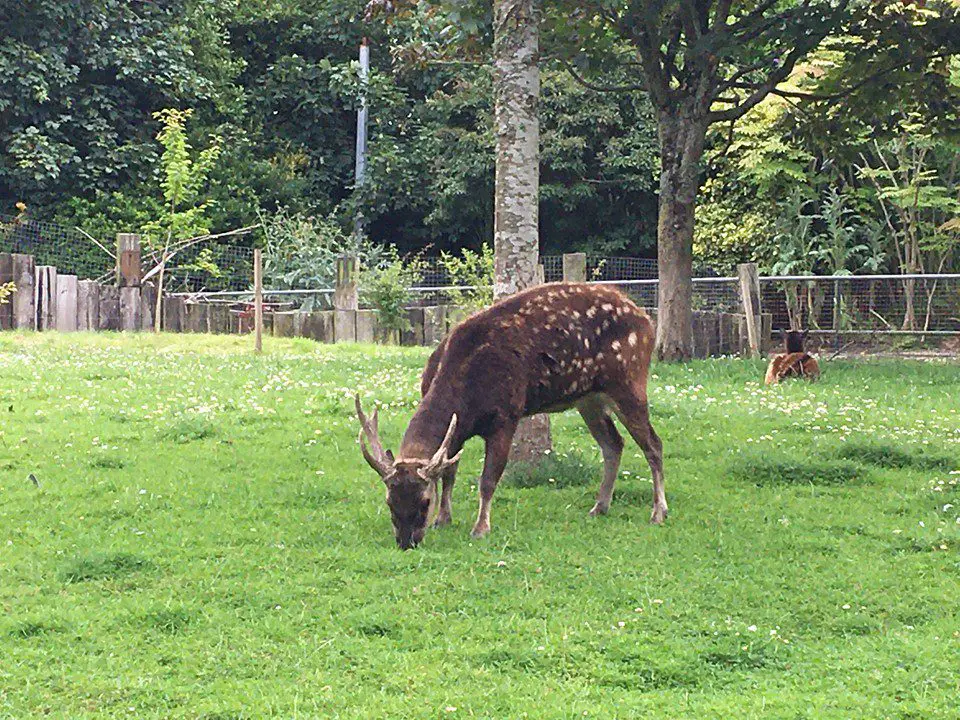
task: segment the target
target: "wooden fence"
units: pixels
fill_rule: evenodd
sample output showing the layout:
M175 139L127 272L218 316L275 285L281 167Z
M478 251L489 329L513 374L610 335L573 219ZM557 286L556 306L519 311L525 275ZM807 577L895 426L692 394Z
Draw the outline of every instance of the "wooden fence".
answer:
M183 333L247 334L255 331L254 303L221 303L193 302L184 296L164 295L159 324L154 316L157 306L156 285L141 278L140 237L129 234L118 235L118 283L102 284L92 280L80 280L74 275L60 275L54 266L36 266L33 256L21 254L0 254L0 285L12 281L16 288L8 303L0 307L0 330L17 329L48 331L111 331L134 332L160 330ZM339 264L332 311L264 311L262 332L279 337L303 337L326 343L351 342L435 346L464 316L464 310L450 305L409 308L408 329L398 334L384 329L379 322L377 311L358 307L355 260L344 257ZM755 270L741 273L745 313L694 312L694 357L753 353L770 348L771 316L760 311ZM586 280L586 255L577 253L563 256L564 279L574 281Z

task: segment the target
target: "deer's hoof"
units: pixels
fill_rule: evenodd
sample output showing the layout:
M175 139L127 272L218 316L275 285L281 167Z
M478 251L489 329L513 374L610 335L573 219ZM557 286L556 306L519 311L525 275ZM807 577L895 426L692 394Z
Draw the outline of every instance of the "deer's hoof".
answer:
M602 516L607 514L609 510L609 504L604 505L598 502L594 506L589 512L589 515L592 517Z
M490 531L489 525L482 525L478 524L474 526L471 532L471 537L475 539L479 539L487 535Z
M452 520L450 515L439 514L435 520L432 526L434 528L439 528L451 524Z
M667 506L656 506L653 511L650 518L650 524L662 525L667 517L668 511Z

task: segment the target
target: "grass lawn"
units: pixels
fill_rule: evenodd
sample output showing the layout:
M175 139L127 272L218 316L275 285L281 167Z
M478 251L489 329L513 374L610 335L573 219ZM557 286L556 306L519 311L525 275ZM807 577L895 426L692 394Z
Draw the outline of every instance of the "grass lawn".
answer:
M482 444L469 442L454 497L454 522L409 553L396 550L380 481L360 459L351 395L359 389L368 407L381 404L381 437L394 448L416 401L427 350L316 345L307 340L268 340L263 357L249 355L249 339L198 336L22 335L0 334L0 717L411 718L958 718L960 707L960 365L907 362L827 362L822 381L763 388L762 363L727 359L653 368L651 417L664 442L669 517L664 528L650 527L650 471L631 442L609 517L587 518L600 477L600 455L575 412L554 417L555 453L536 474L515 474L502 483L493 505L493 533L483 541L470 540Z

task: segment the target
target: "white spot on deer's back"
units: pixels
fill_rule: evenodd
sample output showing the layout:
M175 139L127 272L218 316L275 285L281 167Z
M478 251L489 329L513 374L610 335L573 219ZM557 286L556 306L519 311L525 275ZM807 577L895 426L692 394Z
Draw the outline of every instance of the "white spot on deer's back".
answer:
M590 346L589 339L587 338L583 338L583 341L585 349L589 350Z
M631 332L628 338L628 342L630 346L635 346L637 343L637 336L636 332Z
M605 303L601 306L604 311L608 312L612 311L615 307L611 304L609 303Z
M586 311L586 315L588 318L592 318L596 315L597 311L597 307L593 306Z
M621 349L621 344L618 340L614 340L611 344L611 347L613 351L617 351Z

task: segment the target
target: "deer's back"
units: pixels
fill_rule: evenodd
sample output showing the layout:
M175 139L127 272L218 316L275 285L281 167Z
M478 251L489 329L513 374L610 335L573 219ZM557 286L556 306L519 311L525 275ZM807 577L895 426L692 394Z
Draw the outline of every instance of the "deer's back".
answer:
M454 385L468 398L470 406L491 411L499 409L522 415L569 406L583 396L625 384L643 392L654 342L654 328L649 316L622 293L610 287L568 283L552 283L514 295L467 319L451 333L429 362L423 388L425 395L434 381Z

